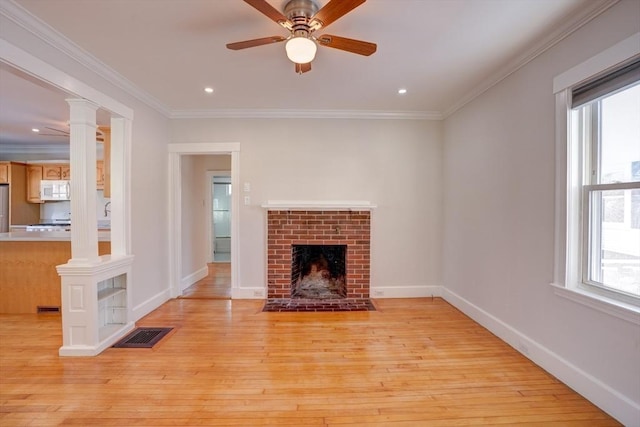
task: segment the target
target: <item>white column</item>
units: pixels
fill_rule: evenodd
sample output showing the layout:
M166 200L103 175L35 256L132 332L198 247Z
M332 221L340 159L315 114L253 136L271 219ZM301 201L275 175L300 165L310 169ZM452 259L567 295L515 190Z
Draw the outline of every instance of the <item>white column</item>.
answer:
M99 261L98 252L98 239L96 209L97 198L96 191L96 115L97 105L84 99L66 99L70 106L70 158L71 180L71 258L68 264L92 264Z
M130 240L130 231L128 227L130 216L130 202L128 195L127 187L130 181L130 154L131 130L131 120L123 118L111 118L111 169L109 174L110 178L111 194L111 255L128 255L131 253Z

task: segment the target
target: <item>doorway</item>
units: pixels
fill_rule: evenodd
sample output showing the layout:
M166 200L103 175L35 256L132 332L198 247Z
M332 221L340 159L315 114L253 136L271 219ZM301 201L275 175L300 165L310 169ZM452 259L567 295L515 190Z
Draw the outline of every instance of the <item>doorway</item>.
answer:
M181 157L194 155L200 157L231 155L231 178L232 190L238 188L239 178L239 159L240 143L174 143L169 145L170 207L170 229L169 233L170 273L171 290L170 297L174 298L182 295L184 288L181 284L183 257L183 232L182 228L183 222L182 201L183 197L188 197L188 191L183 195L183 180L181 162ZM239 236L239 200L237 191L231 191L230 258L229 273L231 280L231 298L237 297L238 291L239 248L238 244ZM211 190L206 192L211 195ZM211 224L212 220L206 223ZM212 232L206 235L211 236Z
M211 243L210 260L215 263L226 262L230 262L231 258L231 204L232 188L230 172L210 172L211 202Z

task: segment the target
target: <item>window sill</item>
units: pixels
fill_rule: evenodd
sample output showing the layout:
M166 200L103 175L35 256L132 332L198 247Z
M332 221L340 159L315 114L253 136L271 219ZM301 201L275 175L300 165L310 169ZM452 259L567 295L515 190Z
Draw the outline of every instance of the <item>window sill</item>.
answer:
M640 307L638 307L602 296L577 289L572 289L556 283L551 283L552 288L557 295L570 300L627 321L640 326Z

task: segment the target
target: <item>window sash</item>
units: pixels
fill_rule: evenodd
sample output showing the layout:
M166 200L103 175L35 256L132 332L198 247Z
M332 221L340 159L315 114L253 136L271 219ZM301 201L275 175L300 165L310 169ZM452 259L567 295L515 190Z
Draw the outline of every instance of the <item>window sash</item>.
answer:
M609 286L604 282L601 268L593 268L602 262L602 208L603 200L602 195L603 191L620 190L640 190L640 182L625 182L618 183L583 185L581 195L581 253L580 257L581 271L581 283L592 289L597 288L601 294L613 297L622 296L624 300L637 304L640 302L640 297L635 294L628 293L623 290Z

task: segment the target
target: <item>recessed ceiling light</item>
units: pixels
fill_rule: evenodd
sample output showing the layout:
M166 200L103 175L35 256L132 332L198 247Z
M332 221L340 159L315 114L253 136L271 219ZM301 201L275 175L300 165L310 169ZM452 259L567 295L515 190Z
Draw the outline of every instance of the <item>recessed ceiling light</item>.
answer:
M37 128L32 128L32 130L31 128L32 132L37 133L39 132L39 129Z
M214 89L210 87L207 87L203 90L207 93L210 94L214 92Z
M403 88L402 88L398 90L398 94L401 94L402 95L407 93L407 89Z

